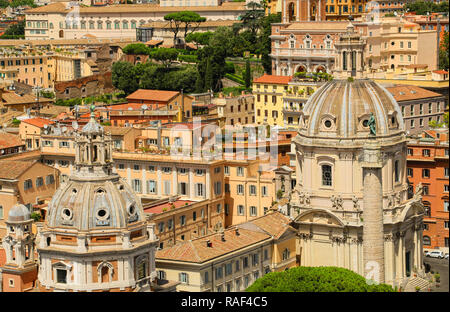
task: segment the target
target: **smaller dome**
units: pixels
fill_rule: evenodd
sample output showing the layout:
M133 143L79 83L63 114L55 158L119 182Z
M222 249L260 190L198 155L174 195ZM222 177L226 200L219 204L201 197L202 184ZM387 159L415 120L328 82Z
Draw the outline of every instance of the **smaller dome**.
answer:
M89 122L82 128L82 133L86 134L99 135L103 133L103 127L93 118L91 118Z
M16 222L25 221L31 219L30 213L27 207L22 204L15 204L9 212L8 217L8 221Z

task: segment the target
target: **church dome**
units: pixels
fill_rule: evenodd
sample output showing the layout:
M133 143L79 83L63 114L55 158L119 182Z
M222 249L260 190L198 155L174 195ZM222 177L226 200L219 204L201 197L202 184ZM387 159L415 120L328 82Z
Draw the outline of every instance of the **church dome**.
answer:
M8 221L17 222L26 221L30 219L30 213L27 207L22 204L15 204L10 210L8 214Z
M300 121L299 134L304 137L325 138L327 139L334 138L341 140L350 139L366 139L370 133L369 120L373 112L375 120L376 134L377 137L387 137L404 132L404 125L400 107L394 98L385 88L373 81L368 79L357 79L351 82L346 80L333 80L320 87L309 99L305 105Z
M74 228L80 231L85 231L107 229L125 229L136 222L145 220L142 206L140 201L128 184L124 182L117 176L112 175L109 179L103 179L91 181L82 180L72 176L67 183L59 188L49 204L49 212L46 218L48 227L69 227Z

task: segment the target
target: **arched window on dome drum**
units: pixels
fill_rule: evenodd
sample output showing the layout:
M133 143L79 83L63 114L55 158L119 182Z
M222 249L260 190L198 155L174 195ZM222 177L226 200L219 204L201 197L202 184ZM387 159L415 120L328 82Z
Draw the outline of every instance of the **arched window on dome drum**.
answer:
M102 283L106 283L109 282L109 268L107 266L103 266L101 269L101 281Z
M423 236L423 244L427 246L431 245L431 240L429 236Z
M394 165L394 176L395 182L399 182L400 177L399 172L399 160L395 160Z
M322 185L325 186L332 186L332 167L329 165L322 165Z

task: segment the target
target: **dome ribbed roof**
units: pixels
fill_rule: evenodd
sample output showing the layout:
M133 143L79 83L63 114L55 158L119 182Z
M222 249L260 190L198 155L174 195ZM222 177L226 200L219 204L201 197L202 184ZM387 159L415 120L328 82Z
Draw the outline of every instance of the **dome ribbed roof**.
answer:
M31 220L30 213L27 207L22 204L16 204L9 210L8 217L8 221L16 222Z
M130 223L145 220L141 203L139 199L127 183L121 180L118 175L112 175L105 179L99 179L91 181L79 180L72 176L67 183L61 186L57 191L49 204L48 214L46 221L48 227L69 227L84 231L107 229L126 229Z
M368 121L372 112L376 122L376 136L386 136L404 131L404 124L399 105L390 93L383 87L371 80L365 79L350 82L346 80L334 80L327 83L318 89L309 99L305 105L300 123L300 129L299 133L305 136L347 138L358 138L367 137L370 132Z

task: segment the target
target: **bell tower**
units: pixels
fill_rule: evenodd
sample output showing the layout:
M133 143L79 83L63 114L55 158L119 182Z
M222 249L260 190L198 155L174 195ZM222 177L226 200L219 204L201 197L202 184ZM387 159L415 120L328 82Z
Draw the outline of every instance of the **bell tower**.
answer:
M37 277L37 265L35 262L35 252L34 248L35 236L32 232L32 227L33 219L31 219L28 208L21 204L16 204L9 212L7 221L5 221L7 229L7 234L4 238L2 244L6 254L6 264L1 268L2 274L2 288L4 292L21 292L28 291L34 288Z
M366 42L355 30L351 17L349 17L349 23L345 34L341 35L338 41L334 44L336 49L337 55L335 61L335 68L333 74L337 79L344 79L351 77L358 79L363 78L364 72L364 58L363 53Z
M95 106L91 106L91 113L90 120L75 137L75 169L75 175L82 176L89 176L95 173L96 176L101 175L110 175L112 171L112 166L113 162L112 155L112 140L110 134L105 134L102 126L96 121L94 112Z
M306 21L326 21L326 0L282 0L282 22L285 23L297 22Z

